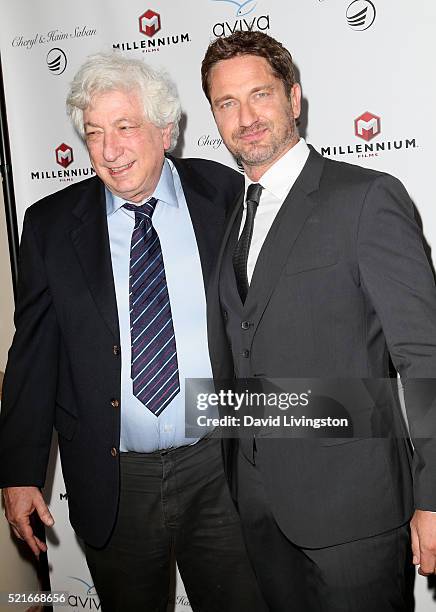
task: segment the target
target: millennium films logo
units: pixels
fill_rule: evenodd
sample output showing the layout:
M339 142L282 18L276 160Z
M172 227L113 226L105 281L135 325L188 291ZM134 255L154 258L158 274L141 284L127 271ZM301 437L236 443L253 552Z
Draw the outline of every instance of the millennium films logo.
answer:
M374 4L369 0L353 0L347 9L346 14L347 23L353 30L362 31L366 30L372 26L376 17L376 10Z
M70 580L77 581L73 584L80 587L72 592L68 589L69 594L68 597L68 605L75 610L101 610L101 604L94 585L89 583L81 578L77 577L69 576ZM80 586L76 584L80 582Z
M55 148L54 153L55 153L54 157L57 164L62 167L62 169L38 170L30 170L31 180L39 181L49 179L57 179L61 182L73 182L76 177L91 177L96 173L92 167L69 168L74 161L73 147L63 142Z
M325 156L354 155L358 158L362 158L377 157L384 152L394 152L403 149L417 149L416 138L406 138L400 139L370 142L377 138L381 133L381 117L372 113L367 111L354 119L354 135L366 142L363 144L344 144L321 147L321 154Z
M55 149L56 161L58 164L65 168L67 168L74 160L72 147L63 143Z
M124 42L117 42L112 44L112 48L127 51L140 50L144 53L147 53L160 51L162 47L171 46L191 42L189 33L187 32L178 34L160 35L156 37L156 34L161 31L162 27L161 19L161 15L149 7L145 12L140 15L138 19L139 23L139 33L146 37L146 39Z
M46 60L47 65L50 72L57 75L61 75L65 70L67 66L67 58L65 53L62 49L55 47L50 50L47 55Z
M224 2L228 10L237 19L215 23L212 27L212 32L215 37L221 37L229 35L238 30L245 31L251 31L255 30L262 31L266 31L270 29L270 18L269 14L253 15L253 12L256 8L258 3L257 0L247 0L244 2L239 2L235 0L209 0L213 2Z
M369 112L365 112L356 119L354 123L355 125L355 135L367 141L371 140L381 132L381 121L379 117Z
M161 28L160 14L159 14L149 8L144 14L139 17L139 28L140 32L149 37L154 36Z

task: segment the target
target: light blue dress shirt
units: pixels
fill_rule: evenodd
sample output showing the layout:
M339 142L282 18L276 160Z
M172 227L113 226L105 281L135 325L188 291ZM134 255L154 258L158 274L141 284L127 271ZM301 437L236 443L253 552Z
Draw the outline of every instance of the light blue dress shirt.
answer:
M130 318L129 313L129 275L131 238L134 226L134 213L123 208L125 201L106 190L107 219L119 321L121 350L121 434L120 451L150 452L195 443L197 439L185 438L185 378L208 378L212 376L207 340L205 291L198 248L190 216L178 173L170 160L165 160L159 182L153 194L158 201L153 216L153 223L161 243L175 334L181 391L157 418L134 396L130 372L131 362Z

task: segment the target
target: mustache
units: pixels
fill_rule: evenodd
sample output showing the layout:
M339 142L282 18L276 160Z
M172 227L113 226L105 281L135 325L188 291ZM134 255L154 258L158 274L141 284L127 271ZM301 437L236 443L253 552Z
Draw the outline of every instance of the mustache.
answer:
M269 124L266 122L257 122L247 127L241 127L234 131L233 136L235 138L240 138L245 136L254 134L260 131L265 129L269 129Z

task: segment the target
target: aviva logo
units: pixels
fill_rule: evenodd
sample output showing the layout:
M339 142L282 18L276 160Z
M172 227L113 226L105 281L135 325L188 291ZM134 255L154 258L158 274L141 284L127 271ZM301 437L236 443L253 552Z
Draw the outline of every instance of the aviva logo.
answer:
M239 2L235 0L211 0L217 2L225 2L232 5L236 6L236 16L239 17L245 16L249 14L254 11L257 5L257 0L246 0L243 2Z

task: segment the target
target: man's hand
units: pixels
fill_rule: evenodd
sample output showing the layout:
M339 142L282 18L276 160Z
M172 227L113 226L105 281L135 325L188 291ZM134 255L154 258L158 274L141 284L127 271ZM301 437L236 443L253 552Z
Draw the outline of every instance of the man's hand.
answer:
M411 530L411 539L414 565L419 565L418 573L423 576L427 576L436 572L436 513L428 511L416 510L413 516L410 524Z
M10 524L15 535L26 542L37 558L41 552L47 551L47 545L34 535L30 521L30 517L35 510L43 523L47 526L53 526L54 520L45 502L39 489L33 486L26 486L22 487L8 487L3 489L3 494L5 506L5 514L7 519Z

